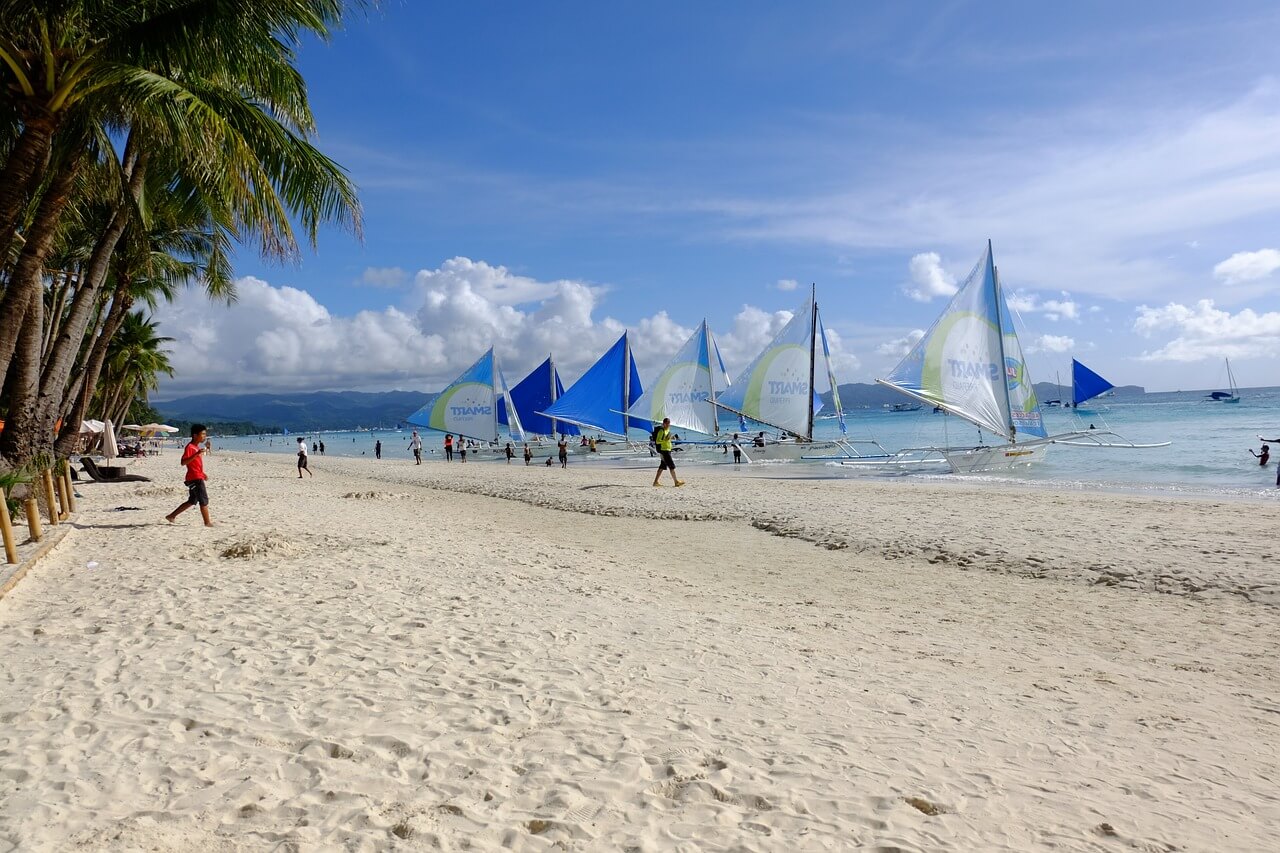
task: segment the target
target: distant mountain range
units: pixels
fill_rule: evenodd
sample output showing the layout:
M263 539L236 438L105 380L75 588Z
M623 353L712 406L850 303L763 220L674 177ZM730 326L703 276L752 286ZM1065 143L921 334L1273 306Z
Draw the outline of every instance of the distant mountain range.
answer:
M401 391L375 392L326 391L318 392L273 394L269 393L239 395L205 394L152 403L165 418L210 423L250 421L266 430L285 428L295 432L323 429L394 428L422 406L433 395L423 392Z
M209 423L250 422L270 432L284 428L294 432L324 429L394 428L420 408L434 395L422 392L402 391L375 392L326 391L318 392L273 394L269 393L239 395L209 394L191 396L152 404L167 419ZM907 398L883 386L861 383L839 385L842 403L847 408L880 408L885 404L902 402ZM1035 390L1040 401L1060 399L1070 395L1070 385L1060 388L1053 383L1036 383ZM1117 397L1145 394L1142 386L1120 386L1115 389ZM823 395L824 404L830 406L830 392Z

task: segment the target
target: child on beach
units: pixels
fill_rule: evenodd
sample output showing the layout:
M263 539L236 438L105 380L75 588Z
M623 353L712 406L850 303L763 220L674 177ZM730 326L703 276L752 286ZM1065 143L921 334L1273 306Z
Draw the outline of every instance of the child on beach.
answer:
M1265 466L1269 463L1270 454L1269 445L1263 444L1260 453L1254 453L1250 448L1249 452L1259 460L1259 466Z
M208 496L205 484L207 477L203 470L203 455L208 451L200 445L206 438L208 429L202 424L194 424L191 429L191 440L184 450L179 463L186 467L184 482L189 491L188 499L164 518L170 523L174 523L177 517L189 507L199 505L204 524L207 528L213 526L208 508Z
M306 471L308 476L313 476L308 467L308 453L305 441L300 437L298 440L297 466L299 479L303 479L303 471Z

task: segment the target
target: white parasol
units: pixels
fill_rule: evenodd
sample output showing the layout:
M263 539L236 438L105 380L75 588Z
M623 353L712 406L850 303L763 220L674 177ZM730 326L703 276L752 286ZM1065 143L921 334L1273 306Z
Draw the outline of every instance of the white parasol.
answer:
M119 455L118 445L116 439L115 432L111 419L104 420L103 431L103 453L109 463Z

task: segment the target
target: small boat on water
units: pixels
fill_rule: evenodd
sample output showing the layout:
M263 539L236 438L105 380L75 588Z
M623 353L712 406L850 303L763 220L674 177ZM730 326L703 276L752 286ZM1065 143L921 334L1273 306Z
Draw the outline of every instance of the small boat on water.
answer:
M884 404L883 408L891 412L909 412L922 410L923 403L894 403L892 404Z
M1230 391L1214 391L1207 395L1207 399L1217 402L1233 404L1234 403L1239 403L1240 399L1239 390L1236 384L1229 362L1229 358L1225 358L1226 371Z

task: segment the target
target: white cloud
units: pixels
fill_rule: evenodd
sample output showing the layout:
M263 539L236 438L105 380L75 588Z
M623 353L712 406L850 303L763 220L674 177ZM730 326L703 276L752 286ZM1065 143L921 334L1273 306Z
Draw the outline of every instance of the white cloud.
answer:
M954 295L958 290L954 277L941 268L941 257L933 251L914 255L908 265L912 286L904 287L904 292L913 300L927 302L938 296L947 297Z
M1232 285L1256 281L1266 278L1280 267L1280 250L1268 248L1253 252L1239 252L1214 266L1213 275L1225 284Z
M853 152L862 162L841 161L839 150L821 149L832 170L815 172L814 182L791 194L701 202L732 223L730 233L741 239L827 245L837 251L902 249L929 240L945 254L977 258L983 235L999 235L994 248L1001 268L1042 289L1064 289L1125 300L1199 287L1194 266L1168 258L1167 246L1194 233L1266 233L1280 212L1280 84L1266 79L1225 106L1218 91L1212 102L1148 103L1098 99L1078 107L976 119L962 135L938 134L931 123L892 125L896 145L871 159L864 150ZM877 126L857 126L874 138ZM816 133L814 145L829 144Z
M409 277L407 272L399 267L368 267L363 272L359 283L367 286L379 288L398 288L407 282Z
M900 338L880 344L875 351L880 355L892 358L901 358L908 354L924 335L925 331L921 329L915 329Z
M1280 312L1259 313L1247 308L1233 314L1215 307L1213 300L1202 299L1193 306L1171 303L1161 308L1139 306L1133 329L1148 337L1159 331L1172 330L1176 337L1155 351L1144 353L1140 358L1150 361L1192 362L1214 357L1229 357L1244 358L1280 355Z
M1074 339L1068 336L1050 335L1046 334L1038 336L1031 345L1027 347L1028 352L1045 352L1062 353L1071 351L1077 346Z
M798 281L793 279L781 279L777 281L775 286L777 290L787 292L796 290L798 287Z
M1021 314L1040 313L1047 319L1054 321L1062 319L1077 320L1080 315L1080 309L1078 304L1071 300L1070 295L1064 291L1061 299L1053 299L1043 300L1031 293L1018 292L1010 294L1007 298L1008 304L1012 310Z
M496 346L508 379L514 383L552 351L566 383L571 383L629 327L633 350L644 378L653 375L694 331L662 312L627 323L610 316L596 317L604 288L573 280L542 282L481 261L455 257L436 269L419 271L409 306L337 317L305 291L249 277L238 281L239 300L231 306L213 304L192 289L157 312L163 333L176 339L172 360L178 376L163 385L166 397L191 393L339 389L372 390L394 388L429 390L441 388L491 346ZM792 318L790 311L768 312L746 304L717 341L730 372L735 375ZM838 334L827 329L834 363L839 371L855 370L859 361L844 350Z

